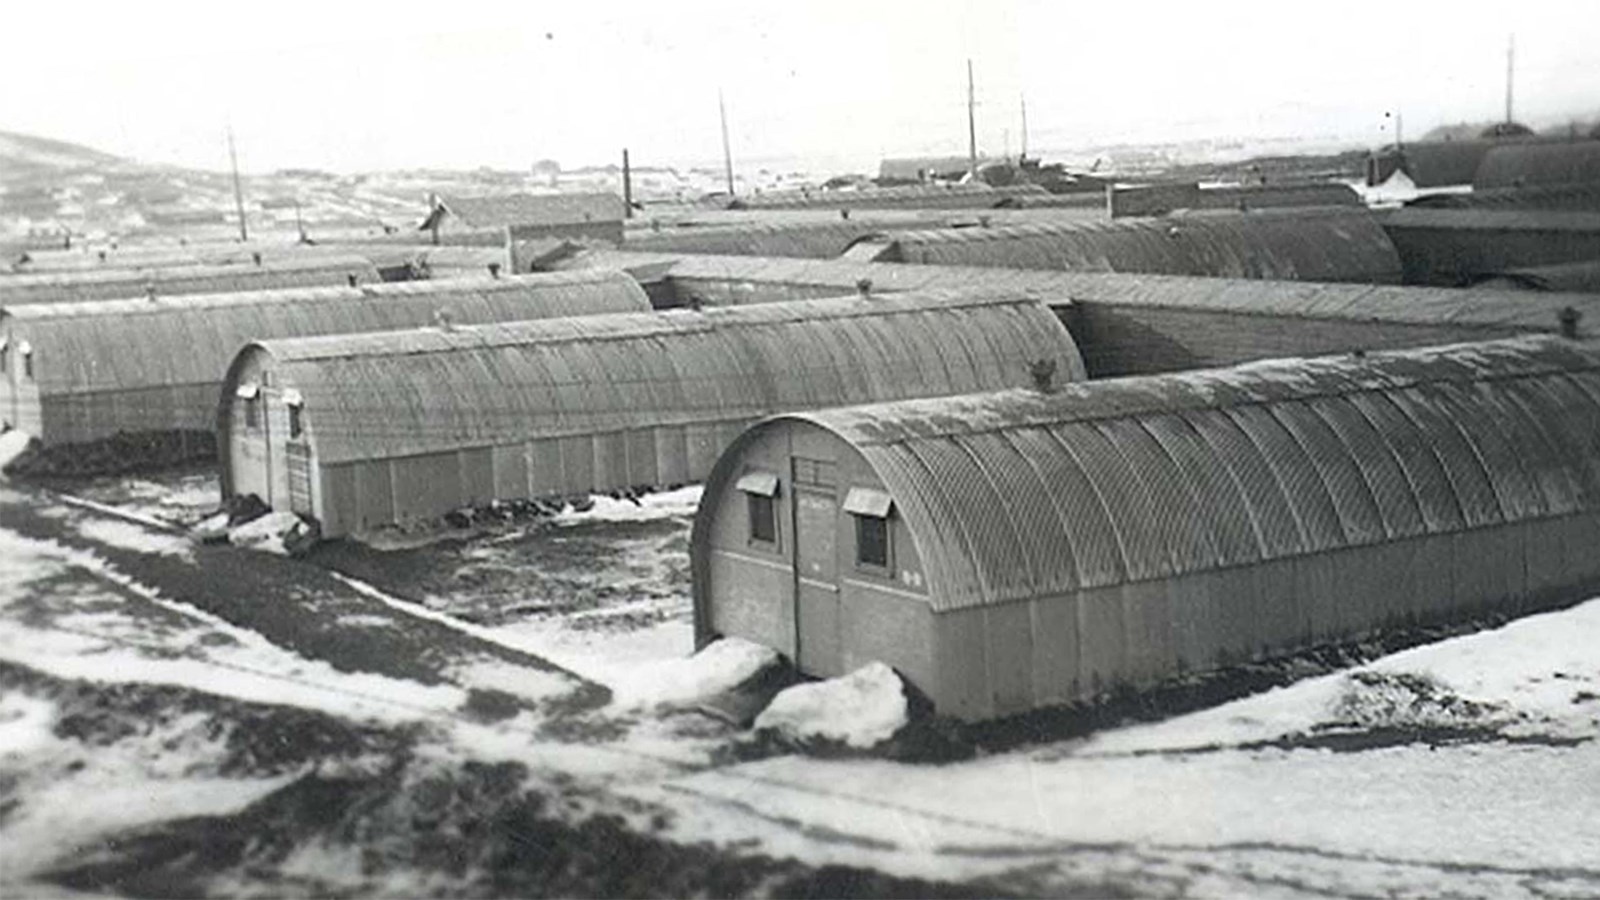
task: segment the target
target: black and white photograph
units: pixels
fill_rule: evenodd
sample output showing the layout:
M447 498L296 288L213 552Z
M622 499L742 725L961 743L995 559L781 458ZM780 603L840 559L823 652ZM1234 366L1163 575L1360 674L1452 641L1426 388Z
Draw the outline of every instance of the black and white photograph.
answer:
M1288 3L1259 0L875 0L81 2L6 6L0 55L0 898L1161 898L1600 900L1600 6L1592 0Z

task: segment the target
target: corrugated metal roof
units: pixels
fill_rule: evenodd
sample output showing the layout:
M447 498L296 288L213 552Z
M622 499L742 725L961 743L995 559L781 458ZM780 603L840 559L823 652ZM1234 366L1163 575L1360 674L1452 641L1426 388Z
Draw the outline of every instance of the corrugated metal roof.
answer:
M618 271L592 271L509 277L411 282L338 288L310 288L226 294L26 306L0 311L0 324L35 343L36 378L42 396L170 385L221 383L237 350L251 340L413 328L432 323L441 311L460 324L648 310L651 306L642 288L630 277ZM199 418L209 422L210 410Z
M1600 508L1600 345L1533 337L1351 358L1276 361L1235 368L1065 385L1052 396L1021 390L846 408L778 417L812 422L846 439L874 466L916 536L936 609L948 610L1316 553L1380 541ZM714 489L738 461L737 443L710 478Z
M1582 294L1533 294L1518 290L1462 290L1450 288L1255 280L1139 274L1088 273L980 267L722 256L606 252L587 257L584 264L646 270L675 279L799 286L831 286L849 292L862 278L870 281L875 292L925 289L1035 291L1040 296L1065 297L1074 302L1294 318L1509 329L1542 332L1557 331L1560 311L1570 305L1588 322L1600 321L1600 298Z
M927 264L962 265L1100 272L1147 273L1265 279L1382 283L1398 282L1402 267L1395 248L1370 213L1345 209L1320 209L1230 214L1223 213L1152 219L1124 219L1100 223L1054 223L896 233L880 241L889 246L885 260Z
M1600 233L1600 213L1595 212L1510 209L1450 209L1408 207L1383 213L1379 219L1384 229L1429 229L1475 231Z
M1511 269L1487 276L1474 287L1479 289L1512 285L1535 290L1565 292L1600 293L1600 259L1567 263Z
M754 223L746 225L683 228L660 232L628 234L623 245L626 249L648 252L668 252L677 251L723 255L768 256L810 258L831 258L839 256L855 241L865 236L882 232L886 226L870 221L837 220L829 222L783 223Z
M587 193L531 194L516 194L489 196L441 196L438 201L465 226L477 228L495 228L519 225L560 225L623 220L625 212L622 198L607 192Z
M203 265L148 269L121 269L11 276L0 279L0 307L77 302L144 296L152 285L158 298L177 295L255 291L306 286L346 284L352 275L361 284L380 280L374 265L364 257L348 256L271 261L258 265Z
M773 412L1026 385L1030 360L1053 359L1064 378L1083 378L1083 365L1069 334L1047 307L1030 298L972 298L933 292L866 300L847 298L693 311L617 315L258 343L271 358L277 384L296 387L305 397L318 459L325 463L404 456L466 447L513 444L541 437L611 431L646 425L748 421Z
M1476 172L1487 154L1508 141L1470 140L1416 142L1406 143L1403 148L1387 147L1373 154L1373 158L1385 171L1392 167L1404 171L1416 187L1435 187L1473 183Z
M1029 184L994 187L984 184L964 184L911 185L853 190L779 191L740 196L736 203L746 209L822 209L925 208L984 208L996 206L1007 199L1048 196L1048 192L1039 185Z
M1588 182L1600 182L1600 140L1582 140L1567 142L1519 142L1496 146L1484 156L1472 180L1474 188L1499 188L1525 186L1546 186Z
M255 254L272 263L366 254L335 246L282 243L242 243L230 242L122 246L116 247L87 245L68 250L31 251L27 262L13 262L8 269L0 267L0 277L15 274L61 273L126 269L161 269L200 265L253 264Z
M1547 185L1504 188L1489 188L1463 193L1449 193L1425 195L1407 203L1406 207L1436 208L1554 210L1600 212L1600 181L1590 183Z

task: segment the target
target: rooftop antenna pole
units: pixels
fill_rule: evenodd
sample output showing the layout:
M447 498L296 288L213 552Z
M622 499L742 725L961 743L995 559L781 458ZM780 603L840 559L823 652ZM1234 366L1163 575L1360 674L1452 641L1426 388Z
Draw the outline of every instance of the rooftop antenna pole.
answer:
M248 237L235 144L234 134L230 123L227 128L227 136L231 167L235 202L239 223L239 229L241 242L248 242Z
M1028 134L1027 123L1026 102L1025 95L1020 95L1020 102L1021 126L1021 147L1020 158L1025 159L1027 155L1027 144Z
M1514 69L1514 33L1508 36L1508 44L1506 56L1506 83L1505 106L1505 121L1510 124L1513 120L1513 91Z
M968 96L967 100L969 125L969 162L968 175L975 182L977 178L977 156L975 132L975 99L974 95L972 62L970 57L967 61L968 87Z
M718 96L722 143L724 155L725 173L728 193L731 198L735 195L734 180L724 98L722 91L719 87Z

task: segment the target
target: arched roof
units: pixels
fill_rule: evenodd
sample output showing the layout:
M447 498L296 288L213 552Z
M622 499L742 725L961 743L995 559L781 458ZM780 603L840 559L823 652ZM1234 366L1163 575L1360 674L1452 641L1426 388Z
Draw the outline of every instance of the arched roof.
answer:
M414 328L432 323L440 311L461 324L649 310L649 299L635 280L619 271L595 270L489 279L481 278L237 293L26 306L0 311L0 324L31 343L37 360L36 375L41 395L68 394L167 385L219 383L238 349L252 340Z
M1155 219L1125 219L1099 223L1058 223L897 232L882 241L894 244L886 259L912 263L1268 279L1382 283L1399 281L1402 266L1395 248L1374 218L1365 211L1319 209L1190 215Z
M1047 196L1049 192L1039 185L1027 184L996 187L983 184L964 184L923 184L849 190L777 191L738 197L737 204L748 209L931 208L992 208L1009 199Z
M885 226L868 221L840 220L828 222L743 224L736 226L717 226L676 229L671 231L645 234L629 233L623 245L626 249L654 252L682 251L707 254L815 258L831 258L839 256L855 241L864 236L881 232Z
M255 264L178 266L169 268L132 269L120 268L101 270L17 275L0 278L0 307L53 303L65 303L145 296L152 285L158 297L265 290L308 286L345 285L352 276L361 284L380 280L372 261L360 256L343 255L304 259L286 259Z
M592 258L597 265L664 272L666 277L806 286L831 285L846 293L864 278L879 292L933 289L1031 291L1057 305L1085 303L1319 320L1374 322L1550 332L1557 330L1558 312L1569 304L1583 313L1585 322L1600 321L1600 297L1584 294L1531 295L1521 290L1480 289L1469 291L1440 287L1253 280L1231 278L1080 272L876 262L605 252Z
M1061 380L1083 378L1083 365L1070 336L1049 309L1032 298L974 298L931 293L867 299L849 298L714 309L605 316L256 343L239 354L234 373L250 354L265 354L277 385L296 388L304 399L317 456L323 463L413 455L467 447L511 444L536 438L695 422L747 421L773 412L1001 388L1029 383L1028 363L1040 359L1055 360Z
M1523 187L1488 188L1467 193L1450 193L1426 195L1407 202L1406 207L1437 208L1577 211L1600 212L1600 181L1589 183L1542 185Z
M1600 141L1590 139L1570 142L1519 142L1497 146L1485 155L1472 180L1474 188L1496 188L1526 186L1548 186L1600 181Z
M708 498L730 478L741 445L772 423L798 419L828 429L859 451L875 469L918 542L937 609L955 609L1313 554L1364 544L1600 509L1600 347L1533 337L1349 358L1286 360L1234 368L1066 385L1053 395L1019 391L847 408L779 417L749 431L726 452L708 481Z
M1509 269L1483 276L1479 284L1511 283L1530 290L1600 294L1600 259Z

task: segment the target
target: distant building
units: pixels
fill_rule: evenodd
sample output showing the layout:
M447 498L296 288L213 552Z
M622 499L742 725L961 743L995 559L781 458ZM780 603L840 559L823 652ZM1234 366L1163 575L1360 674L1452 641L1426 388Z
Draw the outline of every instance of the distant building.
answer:
M886 182L919 182L937 179L957 179L968 172L971 160L964 156L889 158L880 161L879 180ZM980 156L977 160L979 169L995 161L989 158Z
M478 232L501 229L504 233L514 270L523 273L528 267L518 264L521 255L517 248L525 243L547 248L552 239L593 240L622 243L625 210L622 200L612 192L591 193L530 194L472 197L435 195L430 213L419 229L431 232L433 243L452 243L447 236L452 231Z

